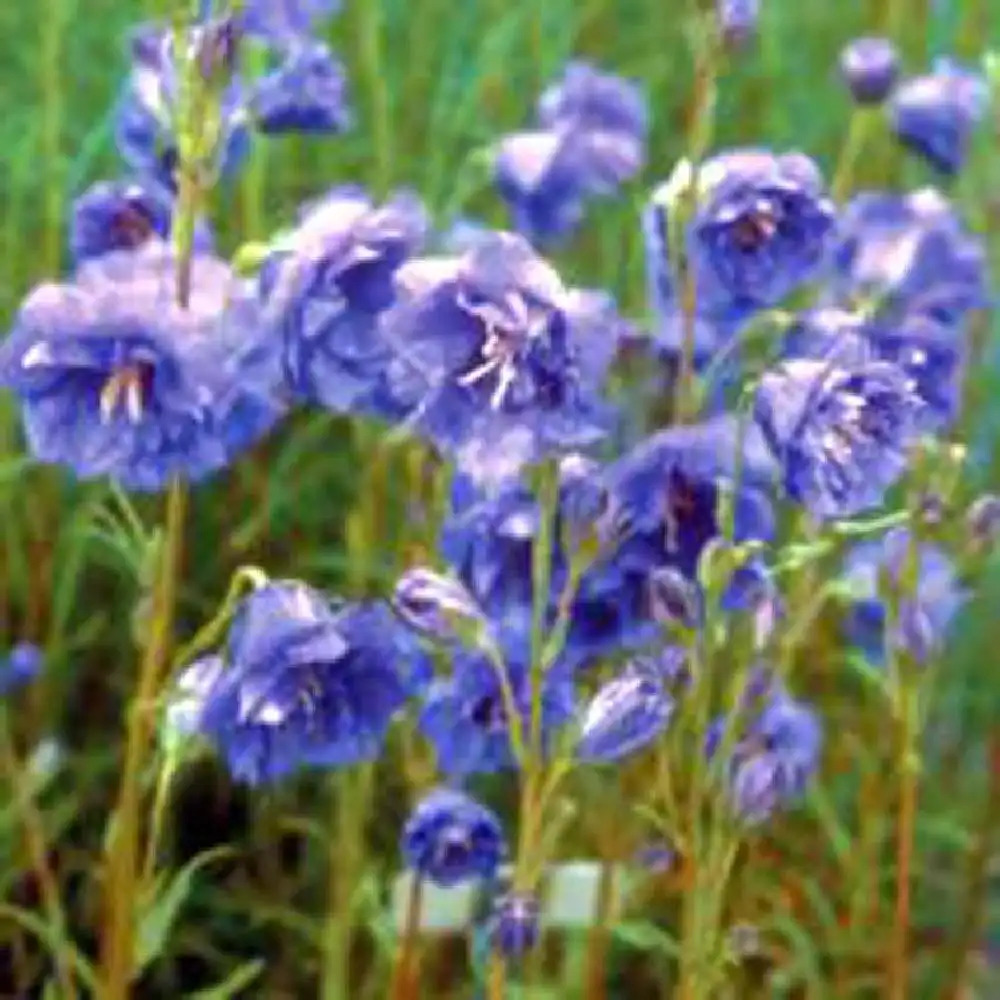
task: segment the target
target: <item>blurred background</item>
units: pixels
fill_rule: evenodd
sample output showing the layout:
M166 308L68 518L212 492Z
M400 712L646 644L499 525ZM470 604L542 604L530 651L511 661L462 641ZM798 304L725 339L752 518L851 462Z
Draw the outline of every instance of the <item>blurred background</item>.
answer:
M396 187L414 188L442 221L463 214L503 227L505 210L477 168L476 151L529 121L538 93L573 55L644 83L654 121L647 167L619 199L594 203L577 238L554 255L568 282L612 290L624 312L642 323L647 309L639 216L647 192L683 154L695 80L682 0L346 0L327 35L347 68L356 125L340 138L281 138L259 144L236 188L216 192L211 210L225 253L289 224L299 203L337 183L361 183L381 195ZM98 890L94 866L118 778L124 703L135 681L134 629L142 626L143 567L108 526L109 488L74 484L62 471L33 468L23 455L16 409L0 395L0 650L26 638L44 646L47 669L7 712L14 743L43 808L53 868L69 899L75 940L88 953L96 948ZM0 327L6 327L21 298L35 283L65 272L66 207L89 183L121 173L113 135L113 110L126 68L129 29L169 4L98 0L8 0L0 5ZM312 996L318 915L322 912L324 831L317 826L317 785L307 778L252 799L208 759L179 778L171 804L172 849L178 863L217 843L239 843L246 850L194 887L172 930L167 955L140 984L139 997L190 995L265 956L252 984L224 995L279 998ZM395 458L381 469L391 499L374 531L380 542L370 566L348 565L344 553L355 499L366 488L371 445L327 413L301 413L246 460L192 495L178 629L188 636L215 608L235 567L247 562L336 591L381 592L427 540L402 485L405 470ZM941 676L922 791L914 959L922 998L953 997L954 941L973 927L981 983L973 997L1000 998L1000 976L987 980L988 964L1000 965L1000 563L963 614ZM721 66L716 146L753 145L808 152L832 177L853 107L837 73L838 51L851 37L887 29L889 0L763 0L758 37ZM902 0L898 41L907 72L920 71L941 54L973 61L1000 45L1000 0ZM27 872L11 809L0 800L0 997L19 997L45 964L44 950L7 904L31 911L39 890ZM838 826L809 817L788 829L758 870L761 900L799 894L789 913L832 937L837 923L805 880L793 886L784 874L821 866ZM965 427L974 456L967 493L1000 487L1000 318L977 329L991 363L974 374ZM829 807L834 817L853 816L879 761L866 758L865 741L884 720L851 717L851 698L816 670L818 692L849 720L851 733L831 772ZM996 123L990 123L982 148L952 193L970 226L989 240L994 279L1000 262L1000 170ZM392 869L407 797L398 771L384 768L369 836L376 867ZM655 948L634 928L621 934L611 960L621 997L655 996ZM803 964L787 996L879 996L877 987L818 993L804 982L831 982L828 966L844 958L790 934L789 964ZM856 164L854 185L911 188L935 181L926 166L886 151ZM450 996L465 948L439 949L437 995ZM356 941L362 964L381 962L379 910L372 902L370 931ZM820 661L837 638L819 635L814 653ZM142 499L139 513L154 524L159 504ZM865 955L845 957L864 971Z

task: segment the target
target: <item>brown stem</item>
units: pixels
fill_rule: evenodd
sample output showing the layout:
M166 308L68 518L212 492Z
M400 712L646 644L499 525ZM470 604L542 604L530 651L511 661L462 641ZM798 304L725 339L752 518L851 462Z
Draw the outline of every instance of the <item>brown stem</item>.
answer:
M606 860L601 866L596 905L597 910L594 921L588 933L587 954L587 967L585 985L585 1000L604 1000L606 993L606 971L611 911L614 898L615 874L614 865Z
M423 882L418 873L414 872L408 895L405 929L393 976L390 994L393 1000L418 1000L420 993L419 970L419 944L422 904L422 892Z

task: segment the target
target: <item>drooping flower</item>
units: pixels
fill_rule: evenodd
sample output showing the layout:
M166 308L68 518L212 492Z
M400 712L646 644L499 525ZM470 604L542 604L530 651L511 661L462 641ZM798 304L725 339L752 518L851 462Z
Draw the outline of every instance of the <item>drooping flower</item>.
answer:
M506 958L519 958L532 950L538 942L540 931L540 905L537 897L528 893L510 891L498 897L494 902L489 921L489 938L494 949Z
M890 104L890 117L893 130L902 144L922 156L947 177L958 173L966 160L975 128L985 115L989 101L988 87L982 76L949 61L940 60L932 73L905 81L896 90Z
M408 864L421 876L442 887L450 887L474 878L488 879L493 877L505 853L505 842L500 822L493 812L461 791L449 788L437 788L426 795L417 805L407 821L402 835L401 850Z
M981 242L970 234L948 200L932 187L904 194L871 192L859 193L843 210L831 261L830 285L836 304L853 306L871 304L875 309L875 316L889 326L897 326L906 315L917 313L945 323L958 322L968 310L984 307L988 302L985 254Z
M118 103L115 126L117 147L124 160L137 175L148 178L171 192L176 191L179 160L177 105L181 89L182 71L176 51L176 36L172 28L147 23L136 31L132 39L132 67ZM220 176L229 176L241 165L249 150L248 118L242 84L234 77L213 95L210 105L198 116L199 136L189 138L203 163L197 164L200 171L209 163ZM204 32L212 30L211 24L189 28L184 38L187 49L185 57L196 58L201 50Z
M555 241L570 233L581 221L586 203L591 197L609 195L638 172L644 163L648 116L644 98L635 84L579 60L566 65L563 76L548 86L539 99L537 110L538 128L513 133L498 144L494 166L498 191L510 207L515 227L537 243Z
M846 45L840 55L840 72L855 101L861 105L879 104L889 95L897 79L899 68L899 58L896 48L889 39L882 37L861 37L853 40Z
M226 668L208 693L198 720L198 728L223 754L234 776L253 784L275 780L304 766L342 767L377 757L395 713L428 681L430 665L411 636L383 605L332 605L320 594L302 583L281 580L262 587L242 602L232 623L225 652Z
M428 220L421 204L411 193L399 193L380 206L375 206L361 189L341 186L306 208L297 227L279 243L262 268L260 283L266 309L266 322L281 345L285 378L295 395L340 412L362 412L395 419L403 410L393 397L386 381L392 347L379 329L379 317L395 300L393 277L397 269L424 239Z
M109 253L80 267L71 284L47 284L36 289L21 308L10 336L0 347L0 381L19 395L30 452L40 461L70 466L80 478L113 477L129 490L162 490L174 476L195 482L220 469L269 430L283 411L276 397L273 364L263 341L259 309L250 291L221 260L197 254L191 263L189 307L177 304L177 263L172 251L158 240L137 250Z
M345 131L352 122L346 96L346 77L343 69L327 45L321 42L311 42L291 49L277 68L254 82L250 99L250 105L256 127L265 134L274 135L292 132L336 134Z
M392 605L404 622L418 633L440 641L459 641L464 638L463 631L469 629L476 630L485 624L482 611L460 580L423 567L416 567L407 571L396 584Z
M885 573L891 586L898 588L909 575L908 563L911 557L915 560L914 592L901 595L893 635L888 638L897 650L904 651L920 664L926 662L941 649L952 621L968 596L959 585L955 568L945 551L930 543L914 544L908 529L898 528L889 532L881 539L860 544L849 553L845 568L847 581L851 584L855 599L847 615L847 637L874 662L881 663L885 658L888 596L880 590L880 577Z
M755 417L783 470L784 487L788 495L821 518L848 517L880 504L886 491L900 478L906 467L909 449L920 431L920 402L906 374L898 366L880 361L846 367L825 361L799 360L786 362L762 376L755 399Z
M433 682L428 690L419 718L420 729L434 747L440 770L455 777L513 769L516 764L512 746L511 718L498 671L501 667L487 654L477 650L462 650L453 657L451 677ZM504 675L525 740L530 732L531 706L531 683L528 665L528 641L520 627L500 637L498 644L505 667ZM543 741L547 747L554 732L572 718L576 707L572 673L565 662L557 662L543 677L541 691L541 726Z
M657 671L651 670L641 661L634 661L621 675L602 686L583 712L577 754L583 761L606 762L618 761L646 747L664 732L672 717L675 705Z
M20 642L13 647L5 657L0 657L0 697L4 697L30 683L41 671L44 659L41 649L31 642Z
M481 481L509 479L525 463L594 445L604 434L611 417L598 389L613 355L619 320L610 300L602 294L567 289L553 269L521 237L500 232L459 258L415 260L401 268L397 275L401 301L385 317L384 329L396 352L392 371L395 393L414 402L411 424L456 458L460 467Z
M698 202L683 237L696 294L696 318L709 328L720 326L725 330L755 311L775 305L818 274L833 230L834 210L817 167L808 157L797 153L778 155L759 149L739 149L715 155L694 171L687 160L678 165L671 178L654 190L644 216L650 298L666 329L676 331L681 300L676 277L677 262L669 260L669 214L678 211L682 200L696 193Z
M137 180L125 180L113 182L97 182L73 202L70 224L70 249L75 265L117 250L135 249L153 239L170 239L174 207L172 198L162 188ZM199 222L194 232L194 249L200 253L211 253L213 241L211 231L204 222Z
M749 721L736 720L738 738L726 762L732 806L742 820L750 824L760 824L776 811L793 803L804 794L809 780L817 770L822 740L822 734L818 718L809 707L793 699L776 686L751 708L752 716ZM709 755L717 752L718 742Z

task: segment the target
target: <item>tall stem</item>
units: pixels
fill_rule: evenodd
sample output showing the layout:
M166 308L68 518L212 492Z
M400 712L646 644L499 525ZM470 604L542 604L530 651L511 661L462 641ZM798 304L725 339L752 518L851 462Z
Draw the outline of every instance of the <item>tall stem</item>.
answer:
M68 957L66 920L57 879L48 862L48 848L43 818L34 800L30 778L24 775L8 727L5 713L0 710L0 771L11 790L16 806L17 814L23 830L26 850L39 887L46 918L53 930L56 945L54 958L60 993L64 1000L75 1000L77 995L72 970L72 959Z
M369 91L375 160L375 170L372 185L378 195L383 196L387 193L391 180L393 151L390 95L383 60L383 31L382 0L363 0L358 6L362 22L359 28L361 51L364 73Z
M418 872L414 872L408 895L406 917L402 941L395 965L390 993L392 1000L416 1000L419 994L419 955L418 951L421 919L423 882Z

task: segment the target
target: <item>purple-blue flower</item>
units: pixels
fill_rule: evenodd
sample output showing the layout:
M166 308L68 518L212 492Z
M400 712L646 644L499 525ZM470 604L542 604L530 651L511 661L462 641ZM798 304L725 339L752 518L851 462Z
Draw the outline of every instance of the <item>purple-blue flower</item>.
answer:
M738 48L747 44L756 35L760 13L760 0L717 0L716 9L721 34L728 45Z
M29 449L37 460L69 466L80 478L113 477L129 490L162 490L174 476L195 482L224 467L271 428L281 414L271 353L263 343L260 310L250 290L222 261L200 254L192 259L190 306L177 305L177 261L169 248L157 240L135 251L113 252L81 266L71 284L45 284L34 290L20 310L10 336L0 346L0 381L19 396Z
M152 239L170 239L174 206L172 197L161 187L138 180L110 181L97 182L73 202L70 223L70 249L75 265L117 250L135 249ZM211 253L213 241L210 229L202 222L197 225L194 236L194 249L200 253Z
M591 762L613 762L634 754L656 740L666 729L673 715L675 705L659 672L650 668L642 661L634 661L617 677L603 685L582 712L577 753L580 759Z
M544 128L553 129L562 126L570 126L590 131L627 133L641 139L649 131L648 111L643 93L638 85L617 75L602 71L582 60L572 60L565 66L562 77L549 85L540 96L537 108L538 123Z
M340 412L364 412L391 418L401 415L401 404L393 398L386 378L392 350L379 325L379 317L395 301L394 273L425 238L428 218L416 196L400 192L381 206L375 206L361 188L339 187L306 208L296 229L279 241L262 268L260 281L267 323L275 340L280 343L286 381L295 395Z
M351 120L346 94L347 84L344 70L327 45L321 42L311 42L291 49L277 68L254 82L250 99L250 107L257 128L265 134L272 135L294 132L305 133L341 133L349 127Z
M198 730L216 745L235 777L253 784L273 781L302 767L343 767L378 756L391 722L408 698L419 691L429 679L430 665L413 638L383 605L334 605L312 588L294 581L279 581L264 586L242 601L230 628L225 654L226 666L207 695L198 719Z
M737 739L727 761L730 800L737 814L748 824L760 824L776 811L793 803L804 794L809 780L818 768L823 734L818 718L812 709L775 687L749 707L751 718L747 721L736 720ZM725 723L718 719L715 726L717 733ZM713 757L718 747L718 739L715 747L708 750Z
M391 372L396 393L413 401L412 425L457 459L460 468L481 480L498 481L516 474L522 465L555 454L585 448L599 442L609 424L610 412L598 392L613 355L620 321L607 295L567 289L553 268L536 254L522 237L499 232L459 258L414 260L396 274L401 300L385 317L384 330L396 353Z
M899 69L899 58L896 48L889 39L882 37L862 37L850 41L841 52L839 63L841 74L855 101L860 104L879 104L888 96L896 81Z
M860 544L849 553L845 568L845 576L856 598L848 612L846 625L848 638L874 662L882 663L885 655L888 595L880 591L880 578L885 574L891 586L899 588L909 572L908 565L910 558L914 558L915 580L912 592L902 595L891 641L896 649L904 651L919 663L926 662L941 649L952 621L968 596L960 586L953 563L942 549L931 543L914 543L908 529L898 528L889 532L881 539Z
M905 371L893 364L878 361L845 367L828 361L792 360L764 374L755 399L755 417L783 471L784 486L787 494L819 518L848 517L881 504L886 491L904 474L910 449L920 430L921 403Z
M975 128L986 114L989 101L988 87L982 75L942 59L931 73L905 81L897 88L889 106L892 129L902 144L922 156L947 177L958 173L966 160Z
M500 667L487 653L477 650L459 650L453 655L451 676L433 682L427 692L419 717L419 727L435 750L440 771L453 776L509 770L516 766L511 739L511 719L498 672ZM530 732L531 706L531 686L528 662L529 652L526 630L518 626L504 631L497 645L504 662L504 671L525 740ZM559 661L544 673L541 688L541 724L543 741L547 746L555 730L573 717L576 709L573 675L567 663Z
M812 159L797 153L777 155L763 149L739 149L715 155L694 171L686 161L677 166L673 176L654 191L644 216L651 303L666 323L681 311L675 263L669 259L668 217L690 193L697 193L697 204L684 236L688 261L695 287L698 319L709 326L734 324L756 310L773 306L816 276L825 256L834 221L834 206L825 193L821 174Z
M20 642L13 647L5 657L0 657L0 697L3 697L30 683L41 671L44 660L44 655L39 647L29 642Z
M540 931L540 905L537 897L528 893L511 891L500 896L494 901L488 924L489 939L493 948L507 958L519 958L532 950L538 942Z
M482 612L475 600L460 580L424 567L414 567L404 573L396 585L392 602L393 608L404 622L417 633L437 641L447 642L467 638L463 633L481 628L485 623Z
M450 887L471 879L488 879L493 877L505 853L506 846L500 821L493 812L460 790L448 788L437 788L428 793L416 806L405 824L401 841L401 851L408 865L422 877L442 887Z
M241 26L248 36L259 38L280 48L290 48L300 44L314 32L321 21L333 15L340 7L340 0L246 0L241 15Z
M171 191L176 191L179 156L176 115L181 83L181 71L175 50L175 36L172 28L147 23L136 31L132 40L132 67L120 97L116 113L116 142L120 154L134 172ZM207 109L196 118L201 133L195 137L202 170L207 162L222 176L229 176L241 165L249 150L248 119L242 85L235 77L211 99L211 114ZM186 43L196 51L202 33L211 28L197 25L186 32Z

